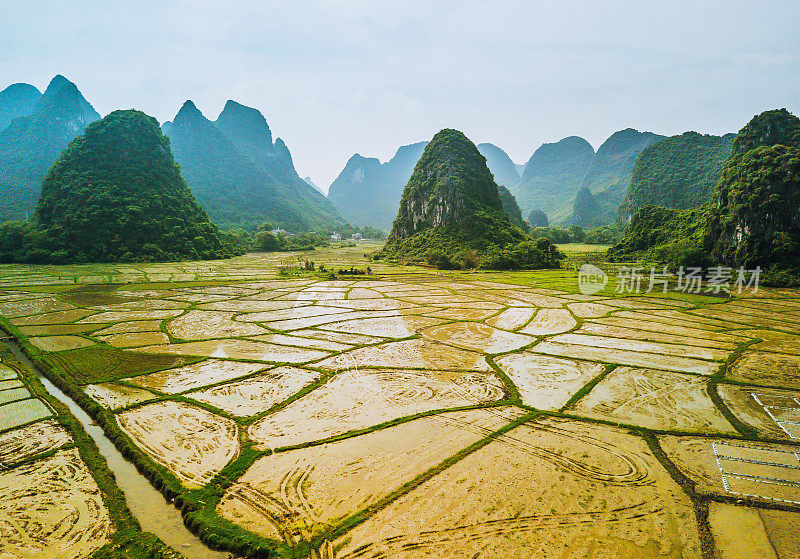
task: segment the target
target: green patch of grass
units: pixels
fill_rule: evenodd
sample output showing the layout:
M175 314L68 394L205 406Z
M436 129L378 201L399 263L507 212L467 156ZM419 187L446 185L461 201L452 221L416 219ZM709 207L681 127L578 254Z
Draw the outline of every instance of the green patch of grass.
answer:
M107 345L97 345L91 347L54 354L45 354L41 358L49 363L62 374L67 376L70 382L81 385L105 382L154 372L166 369L187 365L202 360L198 358L189 358L181 356L159 355L121 350Z

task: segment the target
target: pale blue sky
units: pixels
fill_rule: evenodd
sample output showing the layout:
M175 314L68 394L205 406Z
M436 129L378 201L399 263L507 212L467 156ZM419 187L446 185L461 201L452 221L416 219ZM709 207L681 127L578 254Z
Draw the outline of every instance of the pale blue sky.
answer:
M229 98L261 109L274 132L289 144L299 172L326 188L354 152L388 159L400 145L428 139L442 127L458 127L476 142L492 141L522 164L541 143L573 134L583 136L596 147L613 132L627 126L669 135L691 129L714 134L738 130L753 114L779 106L800 113L800 1L589 1L529 2L418 1L386 2L362 0L228 1L182 0L21 2L0 0L0 89L16 81L30 82L42 89L53 74L62 73L74 81L102 115L118 108L139 108L163 121L172 118L184 100L191 98L212 121Z

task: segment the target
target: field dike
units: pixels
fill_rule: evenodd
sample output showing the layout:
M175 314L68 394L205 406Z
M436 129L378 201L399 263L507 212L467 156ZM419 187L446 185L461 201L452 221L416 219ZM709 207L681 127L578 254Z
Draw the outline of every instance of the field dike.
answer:
M106 460L100 452L93 438L86 432L81 423L60 400L48 392L35 373L22 363L15 354L12 346L5 342L0 342L0 355L4 363L13 367L22 377L34 396L44 399L55 412L55 422L66 430L71 436L73 443L60 448L65 449L74 449L86 465L93 481L99 489L104 503L107 508L113 530L110 535L110 541L92 554L93 559L180 559L183 555L168 546L154 534L142 531L141 526L128 507L125 496L116 483L114 474L109 468ZM59 450L52 450L41 454L31 449L25 461L15 464L14 469L39 463L43 460L56 457Z

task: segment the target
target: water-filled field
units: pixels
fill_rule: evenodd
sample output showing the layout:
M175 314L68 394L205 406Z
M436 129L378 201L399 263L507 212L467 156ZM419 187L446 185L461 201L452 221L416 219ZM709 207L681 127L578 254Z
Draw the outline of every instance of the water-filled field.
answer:
M270 548L293 547L326 558L521 557L794 557L799 546L800 486L800 291L763 289L747 296L715 297L702 295L579 293L574 269L512 273L461 273L379 265L367 276L278 275L278 266L295 264L284 255L250 255L224 262L68 267L0 267L0 312L7 328L47 367L94 402L154 477L205 515ZM46 498L89 506L62 536L81 542L108 534L107 520L76 454L58 450L71 441L52 419L52 411L9 374L0 387L0 477L26 488L56 468L72 472ZM304 253L329 269L368 266L363 245ZM23 502L3 497L0 515L15 515ZM27 512L46 526L57 509ZM90 555L92 546L73 548L74 557ZM754 538L734 537L743 530Z

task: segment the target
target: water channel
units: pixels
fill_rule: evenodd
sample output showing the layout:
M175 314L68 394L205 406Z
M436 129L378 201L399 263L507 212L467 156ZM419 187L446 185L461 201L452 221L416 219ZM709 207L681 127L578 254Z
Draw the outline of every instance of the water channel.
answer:
M131 462L127 461L106 436L104 432L79 405L39 373L39 378L48 392L67 406L72 414L79 420L88 434L92 437L116 478L116 483L124 493L129 508L140 524L143 531L151 532L172 548L184 555L188 559L227 559L232 556L227 552L216 551L207 547L184 526L180 511L165 499L136 468ZM1 340L12 350L19 361L34 371L38 371L14 340Z

